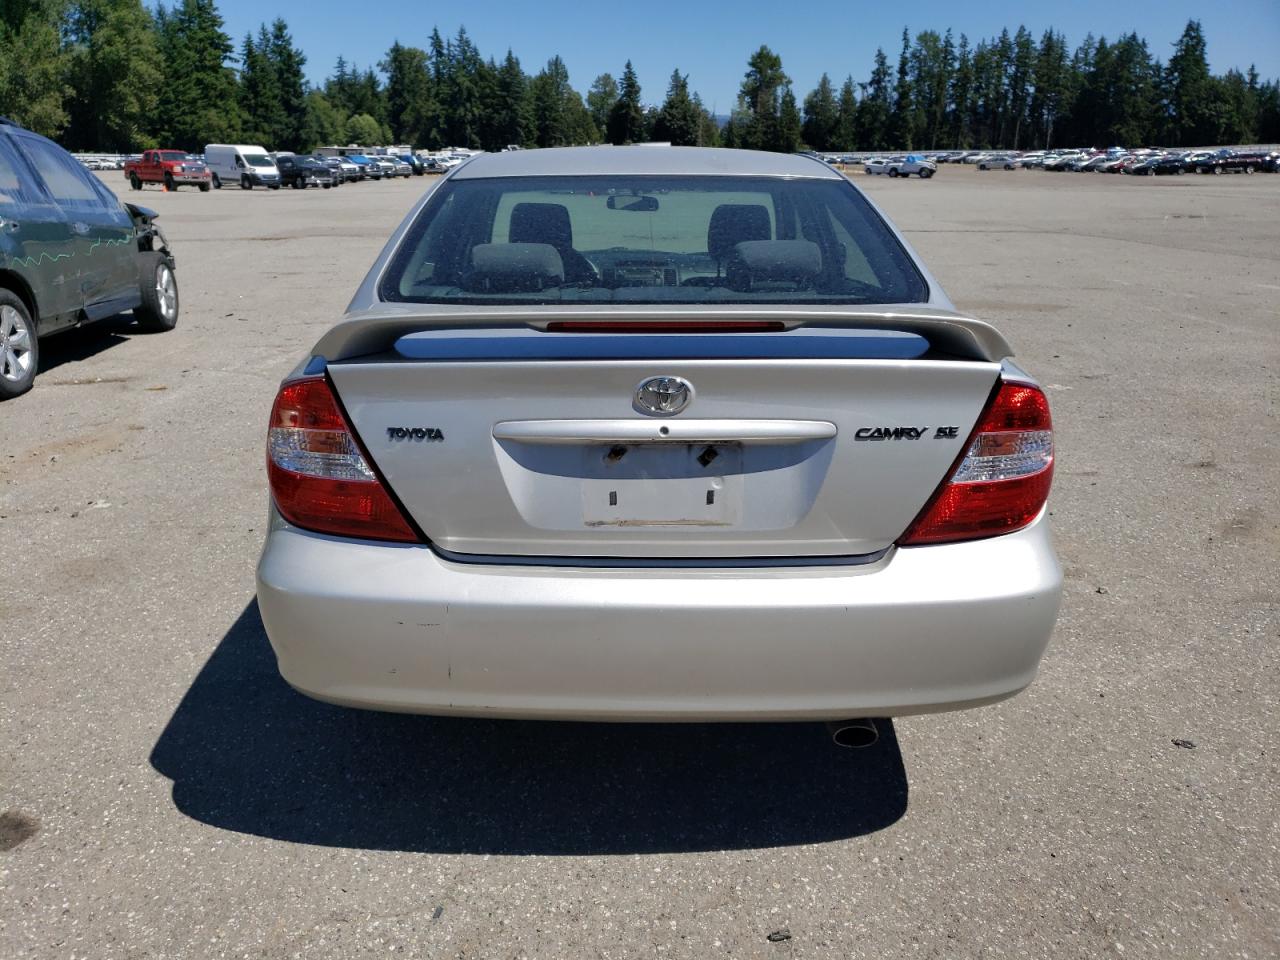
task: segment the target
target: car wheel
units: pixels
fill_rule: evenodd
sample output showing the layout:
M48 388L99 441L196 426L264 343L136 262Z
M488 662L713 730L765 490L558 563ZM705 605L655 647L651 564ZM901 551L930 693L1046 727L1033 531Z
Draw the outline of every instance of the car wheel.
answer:
M1245 174L1250 175L1254 173L1254 166L1246 166L1244 170Z
M200 192L208 192L211 186L207 183L201 183L199 187Z
M215 189L221 189L222 185L221 181L217 174L213 174L211 179L212 187Z
M136 191L140 191L142 188L142 184L139 177L135 174L132 174L129 179L131 188Z
M328 183L324 183L326 184L322 184L322 188L325 189L329 189L332 185Z
M251 179L246 175L242 175L240 182L241 190L252 190L253 186Z
M922 179L928 179L933 175L933 171L926 169L919 170L918 176Z
M277 190L280 188L279 184L271 184L273 185L269 185L269 189L273 190Z
M1220 166L1215 166L1213 169L1213 175L1221 175L1223 171Z
M31 389L38 366L38 342L33 321L23 301L11 291L0 289L0 400L13 398Z
M147 332L163 332L174 329L178 320L179 310L179 294L175 275L172 267L165 256L158 252L151 251L142 254L139 267L140 281L140 293L143 303L132 311L140 329Z
M164 176L164 186L167 191L174 192L176 191L177 187L171 174L167 173Z
M888 176L892 178L896 178L899 174L897 168L890 168L888 172Z

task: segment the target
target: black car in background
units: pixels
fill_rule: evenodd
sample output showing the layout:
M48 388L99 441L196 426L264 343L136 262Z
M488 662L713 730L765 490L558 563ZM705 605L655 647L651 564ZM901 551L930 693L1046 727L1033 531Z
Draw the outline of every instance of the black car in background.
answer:
M310 157L287 154L279 154L275 159L281 178L281 184L297 189L304 189L310 186L320 186L327 190L335 184L335 172L328 166Z
M50 141L0 117L0 400L14 397L31 388L39 365L40 338L132 310L137 328L152 333L174 329L178 319L179 303L174 259L155 221L157 213L132 203L124 203L69 153Z
M1224 148L1212 156L1200 159L1194 165L1195 172L1201 174L1245 173L1249 174L1265 169L1268 158L1268 154L1252 153L1240 153Z

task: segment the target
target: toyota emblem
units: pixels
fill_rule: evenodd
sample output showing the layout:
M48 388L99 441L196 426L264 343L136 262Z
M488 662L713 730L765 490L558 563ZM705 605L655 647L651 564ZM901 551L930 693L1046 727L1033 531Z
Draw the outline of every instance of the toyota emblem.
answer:
M692 399L694 392L692 385L682 378L662 376L648 378L639 385L635 394L634 406L639 412L653 416L673 416L684 410Z

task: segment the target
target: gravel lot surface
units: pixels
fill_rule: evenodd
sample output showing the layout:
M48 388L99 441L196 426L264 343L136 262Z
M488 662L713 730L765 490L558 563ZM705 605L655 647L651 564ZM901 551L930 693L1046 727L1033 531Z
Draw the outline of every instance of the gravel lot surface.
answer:
M440 720L352 712L307 701L279 680L253 601L253 566L264 534L264 423L277 382L338 315L392 228L430 182L419 178L317 191L144 192L177 249L183 316L174 333L144 337L123 323L48 341L34 391L0 409L0 958L366 957L501 958L1275 957L1280 954L1280 443L1276 440L1280 336L1280 176L1137 178L946 167L930 182L854 177L905 230L960 307L996 322L1051 393L1060 455L1052 511L1068 581L1062 617L1038 682L1015 700L973 712L899 720L874 750L839 752L817 725L626 727Z

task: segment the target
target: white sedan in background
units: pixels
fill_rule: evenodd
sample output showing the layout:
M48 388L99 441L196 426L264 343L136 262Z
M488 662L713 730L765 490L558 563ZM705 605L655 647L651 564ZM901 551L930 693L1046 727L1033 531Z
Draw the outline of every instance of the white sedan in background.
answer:
M937 165L921 156L912 154L904 157L888 158L872 158L865 162L864 169L864 174L886 174L891 177L917 175L922 179L927 179L936 173Z

